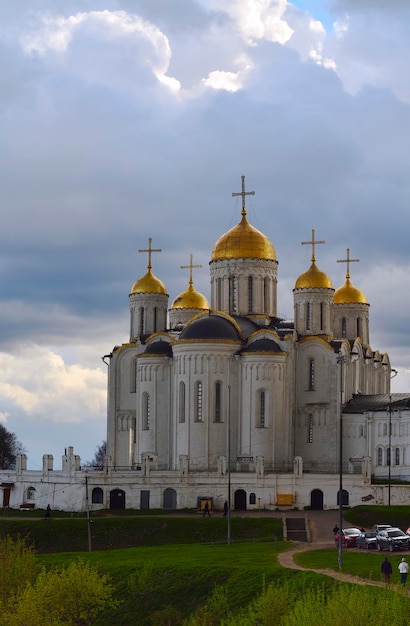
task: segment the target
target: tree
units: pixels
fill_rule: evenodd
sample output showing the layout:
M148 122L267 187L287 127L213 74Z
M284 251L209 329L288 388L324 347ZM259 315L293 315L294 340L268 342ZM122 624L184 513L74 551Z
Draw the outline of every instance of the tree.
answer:
M24 446L19 442L15 434L10 432L0 423L0 469L4 470L15 469L16 455L23 453L25 450Z
M104 439L100 445L96 447L94 458L92 461L85 463L85 467L90 467L96 469L103 469L105 460L106 452L106 442Z

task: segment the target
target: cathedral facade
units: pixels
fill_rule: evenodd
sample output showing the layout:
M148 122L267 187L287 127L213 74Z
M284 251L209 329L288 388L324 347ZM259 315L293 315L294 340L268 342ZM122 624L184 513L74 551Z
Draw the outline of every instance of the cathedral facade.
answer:
M316 265L316 246L325 242L316 240L314 229L310 240L302 243L311 246L311 265L295 279L293 293L294 321L279 319L277 312L278 258L270 238L251 225L247 218L245 181L242 177L242 205L239 223L221 236L213 246L210 262L210 301L194 288L192 254L190 258L188 287L171 302L164 283L152 273L152 254L161 251L153 248L151 238L144 252L148 255L147 272L133 284L129 296L130 320L130 340L103 357L108 369L107 451L104 469L85 474L71 447L62 458L71 508L85 509L85 482L93 505L108 508L192 508L207 497L218 509L226 499L237 509L278 506L336 508L339 501L339 474L343 473L344 503L352 505L364 502L386 503L386 489L372 484L372 477L389 479L389 495L398 505L408 500L408 486L398 486L391 490L391 478L410 479L410 395L390 393L392 370L388 354L370 347L369 304L363 292L351 283L350 265L358 260L346 255L346 282L335 290L329 276ZM4 484L13 485L9 494L10 506L20 506L28 500L28 484L41 500L47 498L47 485L56 473L48 454L44 456L41 480L25 470L24 457L18 463L16 478L3 476ZM64 503L53 502L54 507L64 508Z

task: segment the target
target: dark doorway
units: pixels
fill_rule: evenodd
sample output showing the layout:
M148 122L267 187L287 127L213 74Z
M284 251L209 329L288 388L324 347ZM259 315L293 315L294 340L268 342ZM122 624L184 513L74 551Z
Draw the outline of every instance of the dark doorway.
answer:
M349 492L343 489L342 492L342 506L348 506L349 504ZM337 504L339 507L340 500L340 496L339 498L340 493L338 490L337 495Z
M314 510L323 510L323 492L319 489L313 489L311 493L311 509Z
M2 483L1 486L3 490L3 502L2 506L4 507L8 507L10 501L11 489L14 485L14 483Z
M125 491L124 491L120 489L115 489L110 492L110 508L113 509L125 509Z
M167 488L164 492L163 497L163 508L166 509L171 509L175 510L177 506L177 494L175 490L171 488Z
M235 490L234 499L234 509L237 510L246 510L247 506L247 504L246 499L247 501L246 493L244 490L240 489L236 491Z
M150 507L150 491L148 490L141 490L140 495L140 509L149 509Z

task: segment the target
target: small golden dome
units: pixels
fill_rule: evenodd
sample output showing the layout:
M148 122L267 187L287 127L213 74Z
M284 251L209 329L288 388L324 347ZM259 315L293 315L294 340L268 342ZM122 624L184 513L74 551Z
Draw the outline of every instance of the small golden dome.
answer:
M212 253L212 261L223 259L244 258L256 258L261 259L276 260L276 255L274 247L267 237L261 232L249 224L246 218L246 211L242 210L242 220L234 227L220 237L214 246Z
M328 276L318 268L314 260L312 260L312 264L308 270L299 276L295 284L295 289L323 288L329 289L333 288L332 282Z
M135 282L131 290L131 294L142 293L153 293L166 294L166 290L165 286L162 281L152 274L150 267L145 275Z
M367 300L364 294L360 290L353 286L351 282L349 277L346 277L346 281L343 286L342 286L335 291L334 298L334 304L342 304L355 303L368 304Z
M209 309L209 304L205 296L203 296L200 292L196 291L191 283L189 287L175 298L171 306L171 309Z

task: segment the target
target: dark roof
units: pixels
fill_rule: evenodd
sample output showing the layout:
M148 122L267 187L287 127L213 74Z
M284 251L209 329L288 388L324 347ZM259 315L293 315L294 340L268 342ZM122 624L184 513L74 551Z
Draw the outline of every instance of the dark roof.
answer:
M377 411L384 412L389 411L390 406L392 411L410 409L410 394L398 393L391 393L393 394L356 395L347 403L343 409L343 413L362 413L366 411Z
M248 318L235 315L232 315L241 330L242 336L245 338L249 337L251 334L261 327L253 321Z
M172 349L171 345L167 342L163 341L159 341L149 344L143 354L155 354L165 356L172 356Z
M241 339L237 329L233 323L224 317L216 314L209 314L195 319L187 324L179 336L180 340L191 340L195 339L202 340L232 340L237 341Z
M258 352L282 352L282 350L279 346L274 340L267 338L263 338L255 340L251 343L241 351L241 353Z

